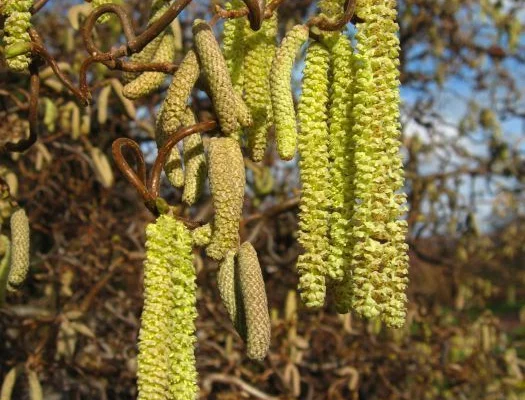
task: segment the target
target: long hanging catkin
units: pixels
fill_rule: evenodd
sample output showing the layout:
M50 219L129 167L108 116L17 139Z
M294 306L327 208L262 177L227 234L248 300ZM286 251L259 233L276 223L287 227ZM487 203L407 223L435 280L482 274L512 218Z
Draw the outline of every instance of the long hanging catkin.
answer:
M206 250L207 255L213 259L220 260L224 257L228 250L236 250L239 244L239 226L244 198L245 174L243 155L237 141L231 138L211 138L208 151L208 158L210 189L212 194L212 199L215 211L211 241Z
M328 273L327 261L330 248L328 234L330 203L330 178L328 152L328 87L329 51L320 43L314 42L308 48L306 57L303 84L303 90L298 109L300 132L298 143L300 159L299 163L301 183L302 184L300 206L298 240L306 252L298 257L297 268L299 272L299 287L302 299L308 307L320 307L324 304L326 286L325 278Z
M210 27L205 21L197 19L193 25L193 30L195 47L200 60L200 64L205 76L211 92L211 96L215 111L217 115L222 132L228 136L237 136L241 125L251 124L251 118L246 117L246 106L234 90L233 86L224 57Z
M273 60L270 75L270 86L272 107L274 119L277 148L280 157L284 160L291 160L295 155L297 140L297 131L296 118L291 85L291 76L293 64L298 52L304 43L308 40L309 32L308 28L303 25L297 25L290 30L286 35L277 51Z
M161 215L155 223L149 224L146 230L146 260L144 264L144 304L139 335L138 378L139 399L147 400L156 399L195 399L198 390L194 351L196 307L196 274L192 259L191 235L183 223L167 215Z
M355 202L352 223L353 250L352 254L353 294L353 308L364 317L380 316L388 326L402 326L405 317L408 259L405 239L407 223L399 218L404 211L405 195L398 193L403 184L402 163L399 151L400 144L399 137L399 40L397 34L399 28L396 22L395 0L365 0L358 3L357 14L364 22L357 25L357 52L354 63L356 70L353 113L355 146Z
M30 10L33 0L4 0L3 13L6 17L4 25L5 35L4 37L5 45L6 65L12 70L21 72L27 70L30 62L30 58L29 54L30 49L29 45L31 41L30 37L27 31L31 26L31 15ZM10 53L17 54L12 57Z
M238 94L242 94L243 88L244 72L244 68L243 64L245 51L245 30L248 25L247 17L241 17L239 18L233 18L225 20L223 34L223 52L226 63L231 79L233 87ZM243 0L233 0L226 3L225 6L226 10L236 10L244 6Z
M174 75L165 99L158 114L156 126L156 139L158 147L162 147L169 138L176 130L182 126L184 117L186 111L188 99L198 78L200 70L195 52L190 49ZM181 157L178 147L174 146L170 152L165 167L165 171L171 184L176 187L182 187L184 184L184 173L182 167Z
M277 19L275 14L271 19L264 20L260 29L256 32L252 31L248 24L246 27L246 52L244 60L244 78L245 100L253 119L253 125L246 129L248 146L251 157L254 161L262 161L267 145L267 136L269 128L272 122L272 108L270 90L270 73L272 62L276 49Z

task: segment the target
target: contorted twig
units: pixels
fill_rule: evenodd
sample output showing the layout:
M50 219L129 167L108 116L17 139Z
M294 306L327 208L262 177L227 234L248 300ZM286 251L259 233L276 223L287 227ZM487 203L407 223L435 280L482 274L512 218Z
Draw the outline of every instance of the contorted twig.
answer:
M158 214L156 200L159 196L161 177L161 173L170 150L181 140L190 135L215 129L217 126L217 121L207 121L179 129L173 134L159 150L158 155L152 167L149 182L146 181L146 168L144 158L138 144L130 138L120 138L115 140L112 145L112 153L117 166L128 181L132 184L142 197L147 208L156 215ZM122 153L122 147L127 147L132 150L137 166L137 173L128 163Z

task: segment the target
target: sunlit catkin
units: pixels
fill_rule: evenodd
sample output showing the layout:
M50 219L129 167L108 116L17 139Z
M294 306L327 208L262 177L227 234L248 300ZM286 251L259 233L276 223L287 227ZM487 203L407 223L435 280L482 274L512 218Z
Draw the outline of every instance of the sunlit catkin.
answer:
M4 35L6 63L11 70L22 72L27 70L30 60L29 52L31 39L27 31L31 26L31 15L30 11L33 1L29 0L5 0L3 6L3 13L6 17L4 25Z
M273 17L264 21L260 29L254 33L248 25L246 27L246 52L244 62L244 78L245 100L253 119L253 125L246 130L248 143L248 147L250 151L251 157L254 161L260 161L263 159L267 144L267 135L272 119L272 109L270 91L270 72L272 61L274 57L276 49L277 18L275 14Z
M146 230L146 260L144 264L144 305L139 336L139 346L137 380L140 399L195 399L197 391L197 376L194 353L196 306L196 275L192 260L191 235L183 223L167 215L161 215L155 223L149 224Z
M23 209L19 209L11 215L10 223L11 233L11 256L10 269L7 282L7 289L13 291L17 289L22 285L26 278L29 268L30 233L28 217Z
M246 317L247 354L249 358L259 360L263 359L266 355L268 351L270 342L270 319L268 311L267 296L261 270L256 251L250 242L245 242L240 247L238 255L238 273L242 297L245 319Z
M140 63L149 62L153 59L158 48L165 34L166 33L162 32L151 41L139 52L134 54L130 57L130 61L136 63ZM139 72L123 72L123 78L124 82L128 83L143 73Z
M239 244L239 226L244 198L245 174L243 155L237 141L231 138L212 138L209 145L208 154L209 178L215 214L211 241L206 250L207 255L214 259L221 260L228 250L235 250Z
M184 116L186 112L188 99L199 75L200 70L195 52L191 49L187 54L174 75L166 96L158 115L156 130L156 139L158 147L162 147L172 134L174 134L183 124ZM178 147L174 146L170 152L164 169L172 185L176 187L182 187L184 184L184 173L183 173L180 153Z
M159 87L164 81L166 75L162 72L144 72L136 78L125 85L123 91L124 96L130 99L137 99L148 95L159 88ZM174 58L175 54L174 37L170 27L160 42L160 43L151 62L161 63L164 62L172 62Z
M237 93L242 94L243 88L244 69L243 64L245 48L245 29L248 25L247 17L242 17L240 18L236 18L226 19L224 23L223 38L223 52L226 63L231 79L233 87ZM245 6L242 0L233 0L226 3L225 6L226 10L236 10Z
M206 176L206 159L201 134L198 132L188 136L183 139L184 177L184 188L182 196L182 200L189 205L193 205L198 199L202 191ZM184 126L190 126L196 123L195 117L192 110L188 108L183 122Z
M356 12L364 22L357 24L357 50L354 63L355 71L354 104L352 118L354 123L353 134L355 141L355 204L351 223L353 242L352 260L353 286L353 307L356 312L366 317L380 316L388 326L402 326L405 317L408 259L405 239L407 223L399 218L404 211L405 195L398 192L403 186L402 162L399 151L399 74L398 70L399 42L394 0L366 0L359 3Z
M191 232L192 238L192 242L194 246L202 247L207 245L210 243L212 232L211 226L210 224L206 224L192 230Z
M246 340L246 331L244 311L241 298L240 287L236 270L236 251L231 250L227 252L224 258L220 263L217 278L217 285L220 296L232 323L243 339Z
M328 273L327 261L329 253L329 240L330 178L328 152L328 84L329 52L321 43L315 42L308 47L305 64L302 93L298 109L300 132L298 143L300 179L302 184L299 218L298 241L304 249L304 253L299 256L297 263L297 267L299 274L299 287L303 301L309 307L320 307L324 304L326 286L325 278Z
M231 79L226 64L225 60L218 43L209 25L204 20L194 20L193 29L195 47L199 57L201 67L203 71L210 89L215 112L217 115L222 132L226 135L237 135L239 131L240 125L237 110L239 109L238 100L235 95Z
M293 64L298 52L304 43L308 40L309 32L307 27L303 25L297 25L290 30L286 35L276 53L272 63L270 75L270 82L271 100L274 119L277 148L280 157L284 160L291 160L295 155L297 140L297 131L296 118L291 83L291 77Z

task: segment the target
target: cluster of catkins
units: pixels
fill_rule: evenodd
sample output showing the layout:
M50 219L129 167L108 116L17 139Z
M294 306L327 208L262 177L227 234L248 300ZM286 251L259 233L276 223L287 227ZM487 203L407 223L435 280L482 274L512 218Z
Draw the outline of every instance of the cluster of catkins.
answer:
M189 99L199 77L203 75L218 120L219 132L204 145L199 133L184 138L182 154L177 146L172 148L165 166L166 175L173 186L183 188L182 201L191 206L197 201L208 175L215 215L212 222L191 231L168 211L147 228L145 275L145 301L139 340L138 376L139 398L194 398L197 389L194 359L195 273L191 260L192 246L205 247L206 255L220 263L217 281L220 295L234 326L247 345L247 356L261 360L269 350L270 326L263 278L255 250L249 242L240 244L239 227L243 206L245 185L244 146L253 162L262 161L267 147L269 129L274 126L278 153L283 160L293 160L297 148L302 189L300 204L298 239L304 250L297 263L301 296L308 307L318 307L324 305L327 286L333 295L338 312L354 311L367 318L379 317L389 326L402 326L405 315L407 271L406 221L400 220L406 197L399 192L403 185L402 164L399 151L398 27L396 23L395 0L358 0L356 7L358 21L353 42L344 32L329 32L299 24L289 30L277 48L277 16L265 19L259 31L252 31L246 17L226 20L222 51L208 23L197 19L193 25L194 45L185 55L171 82L157 116L156 141L160 148L179 128L197 123ZM138 61L172 62L175 54L174 33L170 27L131 59ZM165 73L145 72L140 74L125 74L124 96L134 99L150 94L164 82ZM301 49L307 43L301 96L296 116L291 84L293 64ZM343 0L320 0L320 9L327 19L338 19L343 11ZM153 21L162 12L167 3L160 0L154 2ZM226 6L229 11L243 7L242 0L231 0Z
M303 301L311 308L324 305L327 287L331 289L338 312L345 313L351 311L368 318L379 317L389 326L398 327L404 323L405 314L408 259L405 238L407 223L399 218L404 211L405 195L399 192L403 184L402 162L399 151L399 90L398 69L399 43L396 19L395 0L358 0L356 6L357 18L355 44L342 32L317 32L307 47L301 95L298 107L298 128L290 85L290 72L297 53L309 38L309 29L302 25L295 26L287 33L273 61L270 83L277 147L282 159L292 159L297 143L302 191L300 205L298 239L304 250L296 263L300 276L299 287ZM321 0L320 9L327 18L338 19L343 9L343 0Z

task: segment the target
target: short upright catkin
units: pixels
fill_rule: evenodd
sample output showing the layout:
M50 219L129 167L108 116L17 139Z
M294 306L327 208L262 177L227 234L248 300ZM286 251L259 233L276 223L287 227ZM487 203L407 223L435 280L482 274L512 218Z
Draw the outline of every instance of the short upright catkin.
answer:
M31 41L30 37L27 31L31 26L31 15L30 10L33 0L5 0L3 7L3 13L6 17L4 25L5 34L4 38L5 44L6 65L12 70L22 72L27 70L30 62L30 58L29 54L30 49L29 45Z
M291 160L295 155L297 140L297 133L296 118L291 85L291 76L293 64L298 52L304 43L308 40L309 32L308 27L301 25L297 25L290 30L286 35L277 51L273 60L270 75L270 83L272 107L274 119L277 148L280 157L284 160Z
M220 261L228 250L235 250L239 244L239 226L244 198L245 178L244 159L238 142L234 139L221 137L222 138L212 138L209 145L208 154L209 176L210 186L215 213L211 241L206 250L207 256Z
M168 215L161 215L155 223L149 224L146 230L146 260L144 264L144 307L141 319L141 326L139 335L138 378L139 400L161 399L174 399L178 400L195 399L198 390L194 351L195 337L196 299L196 274L192 259L191 237L190 233L183 223Z
M30 233L28 217L23 209L17 209L11 216L10 222L11 234L11 260L7 283L7 289L13 291L17 289L22 285L26 278L29 268Z

